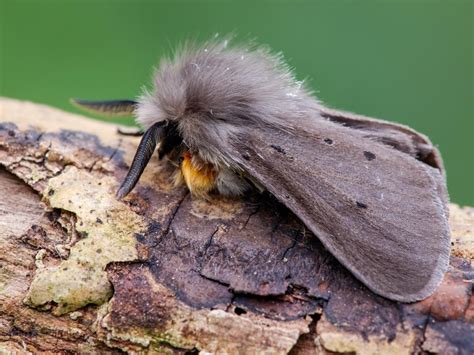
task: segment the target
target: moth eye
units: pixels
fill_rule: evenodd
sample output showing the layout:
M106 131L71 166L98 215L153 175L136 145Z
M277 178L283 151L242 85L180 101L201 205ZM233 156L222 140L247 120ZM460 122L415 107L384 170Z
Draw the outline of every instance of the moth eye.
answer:
M180 166L184 160L184 158L185 157L181 156L178 158L178 162Z

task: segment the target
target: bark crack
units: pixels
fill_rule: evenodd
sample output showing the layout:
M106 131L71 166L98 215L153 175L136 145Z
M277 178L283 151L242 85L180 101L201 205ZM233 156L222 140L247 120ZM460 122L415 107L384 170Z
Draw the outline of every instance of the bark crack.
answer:
M293 239L292 243L284 252L280 260L284 262L288 259L286 258L289 252L297 245L298 241L297 239Z
M212 244L214 236L216 235L219 230L219 226L217 226L217 227L214 231L210 236L208 239L208 240L204 245L203 252L203 256L202 254L203 258L207 252L208 249Z
M227 306L226 307L225 311L228 312L230 312L230 310L234 303L237 296L234 292L233 293L231 289L230 292L232 293L232 297Z
M200 275L203 278L209 281L214 282L218 284L229 288L230 284L217 279L215 279L211 277L205 275L200 272L202 271L192 270L194 271ZM235 296L236 294L230 287L229 290Z
M308 327L310 332L300 334L296 342L289 352L288 355L293 355L309 353L326 353L324 348L317 339L318 338L317 329L317 325L321 317L321 313L313 313L308 315L311 317L311 321Z
M166 235L169 231L173 223L175 218L183 203L186 198L189 194L189 193L187 190L179 200L171 214L171 215L167 221L166 226L163 231L162 235Z
M418 346L418 352L423 353L426 351L423 348L423 346L426 340L426 333L429 323L431 319L431 308L424 322L422 327L421 334Z
M106 162L110 162L119 150L121 148L123 140L124 139L120 138L117 144L112 153L108 156L106 160L103 159L103 157L99 158L92 163L88 170L90 172L92 172L97 164L102 160L103 160Z
M123 140L124 139L120 138L119 139L117 146L112 153L107 161L111 161L115 156L122 146Z
M254 210L249 214L242 228L243 229L245 229L247 226L251 218L259 212L260 208L261 205L259 203Z

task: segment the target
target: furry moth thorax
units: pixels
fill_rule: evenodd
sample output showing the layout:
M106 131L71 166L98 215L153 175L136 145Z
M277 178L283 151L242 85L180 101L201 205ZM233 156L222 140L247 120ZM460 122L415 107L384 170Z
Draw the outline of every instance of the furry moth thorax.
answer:
M318 104L301 82L296 80L280 55L271 54L267 49L260 47L228 47L228 40L217 42L208 42L201 46L187 45L178 51L173 59L162 59L155 73L153 91L144 93L139 99L135 113L139 124L146 129L157 122L164 121L175 126L181 140L180 151L189 153L181 167L180 181L185 181L191 192L197 195L202 196L213 190L226 195L240 195L250 186L243 177L238 165L228 157L233 153L229 141L237 139L247 130L269 125L291 129L291 122L306 111L318 109Z

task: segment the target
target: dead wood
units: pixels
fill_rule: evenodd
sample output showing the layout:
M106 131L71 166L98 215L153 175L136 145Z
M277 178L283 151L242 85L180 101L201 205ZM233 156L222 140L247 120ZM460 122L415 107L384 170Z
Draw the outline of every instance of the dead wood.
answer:
M241 353L290 353L294 354L343 352L404 354L433 352L437 353L468 354L474 352L474 303L472 293L472 262L474 255L474 209L450 204L453 248L450 268L440 288L427 300L411 304L399 304L374 295L340 265L287 209L268 196L249 196L242 200L218 199L208 202L193 200L185 189L172 188L166 173L155 158L148 167L137 189L122 202L114 199L115 190L126 172L138 142L138 138L118 136L114 126L40 105L3 98L0 102L0 224L0 352L113 352L130 351Z

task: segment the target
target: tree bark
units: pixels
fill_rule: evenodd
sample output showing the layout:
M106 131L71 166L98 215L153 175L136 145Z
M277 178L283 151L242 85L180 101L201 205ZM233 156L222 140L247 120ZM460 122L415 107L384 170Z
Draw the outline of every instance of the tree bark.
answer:
M238 200L219 198L209 201L193 200L184 188L173 188L167 171L153 158L136 189L123 201L117 201L114 194L130 163L139 139L116 135L116 125L103 123L40 105L0 97L0 341L0 352L170 352L329 354L336 352L408 354L433 352L438 353L469 354L474 352L474 303L472 293L472 262L474 255L474 209L450 204L453 249L450 268L438 290L424 301L410 304L396 303L373 294L340 265L294 215L270 197L257 195Z

